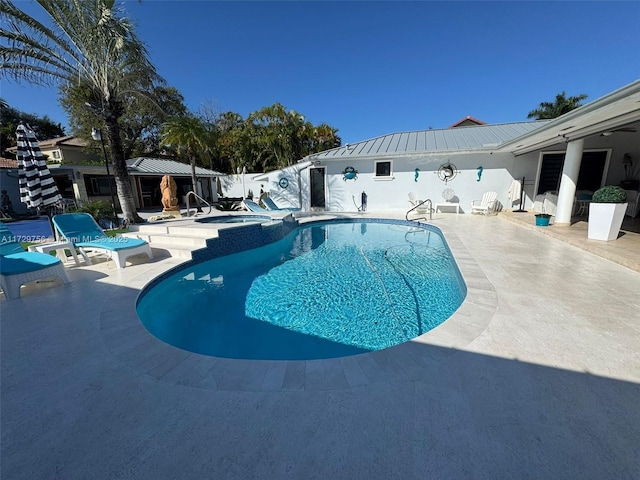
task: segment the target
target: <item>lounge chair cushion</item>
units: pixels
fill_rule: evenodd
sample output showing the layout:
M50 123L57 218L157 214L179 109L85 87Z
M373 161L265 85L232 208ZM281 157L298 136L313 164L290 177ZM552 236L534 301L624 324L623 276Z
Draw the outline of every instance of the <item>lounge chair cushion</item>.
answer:
M0 256L0 273L3 275L14 275L37 271L60 263L60 259L48 254L36 252L29 252L21 251L23 252Z

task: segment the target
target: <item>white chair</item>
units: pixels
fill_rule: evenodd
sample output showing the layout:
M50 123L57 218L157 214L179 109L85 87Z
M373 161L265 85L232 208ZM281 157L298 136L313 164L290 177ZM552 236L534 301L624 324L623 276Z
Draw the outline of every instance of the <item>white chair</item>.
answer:
M411 209L417 206L420 205L417 209L413 211L420 213L428 213L428 209L425 204L419 205L423 202L424 201L419 199L419 198L415 192L410 192L408 193L409 199L409 208Z
M627 201L628 205L626 210L625 215L629 216L634 219L640 212L640 192L633 190L624 190L627 194Z
M471 209L471 213L481 213L487 215L495 211L497 202L497 192L486 192L480 201L476 200L472 201Z

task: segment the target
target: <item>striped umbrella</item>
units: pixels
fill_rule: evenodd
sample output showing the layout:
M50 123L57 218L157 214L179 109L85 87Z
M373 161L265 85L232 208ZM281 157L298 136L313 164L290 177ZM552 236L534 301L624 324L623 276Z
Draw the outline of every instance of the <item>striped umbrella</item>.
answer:
M46 164L45 158L40 149L38 141L32 129L26 124L21 122L16 131L17 137L17 154L19 181L20 201L30 208L39 208L52 205L60 201L62 197L59 193L57 186Z

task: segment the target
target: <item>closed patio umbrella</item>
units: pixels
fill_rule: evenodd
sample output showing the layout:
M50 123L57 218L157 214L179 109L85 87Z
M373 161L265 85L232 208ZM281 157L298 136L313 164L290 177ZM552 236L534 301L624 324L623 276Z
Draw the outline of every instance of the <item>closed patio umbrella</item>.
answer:
M38 141L34 133L28 125L21 122L16 131L17 137L17 155L20 197L20 201L29 207L38 209L56 204L62 199L55 182L46 164L45 158L40 149Z

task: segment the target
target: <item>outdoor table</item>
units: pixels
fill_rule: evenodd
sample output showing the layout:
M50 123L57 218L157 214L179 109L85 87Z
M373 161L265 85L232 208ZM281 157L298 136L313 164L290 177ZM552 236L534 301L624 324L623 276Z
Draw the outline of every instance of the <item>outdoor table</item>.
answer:
M76 265L80 265L80 263L76 251L71 242L62 240L54 242L38 244L32 245L28 247L28 251L36 251L42 253L48 253L52 251L57 251L57 258L65 262L69 259L66 255L65 250L69 250L74 260Z

